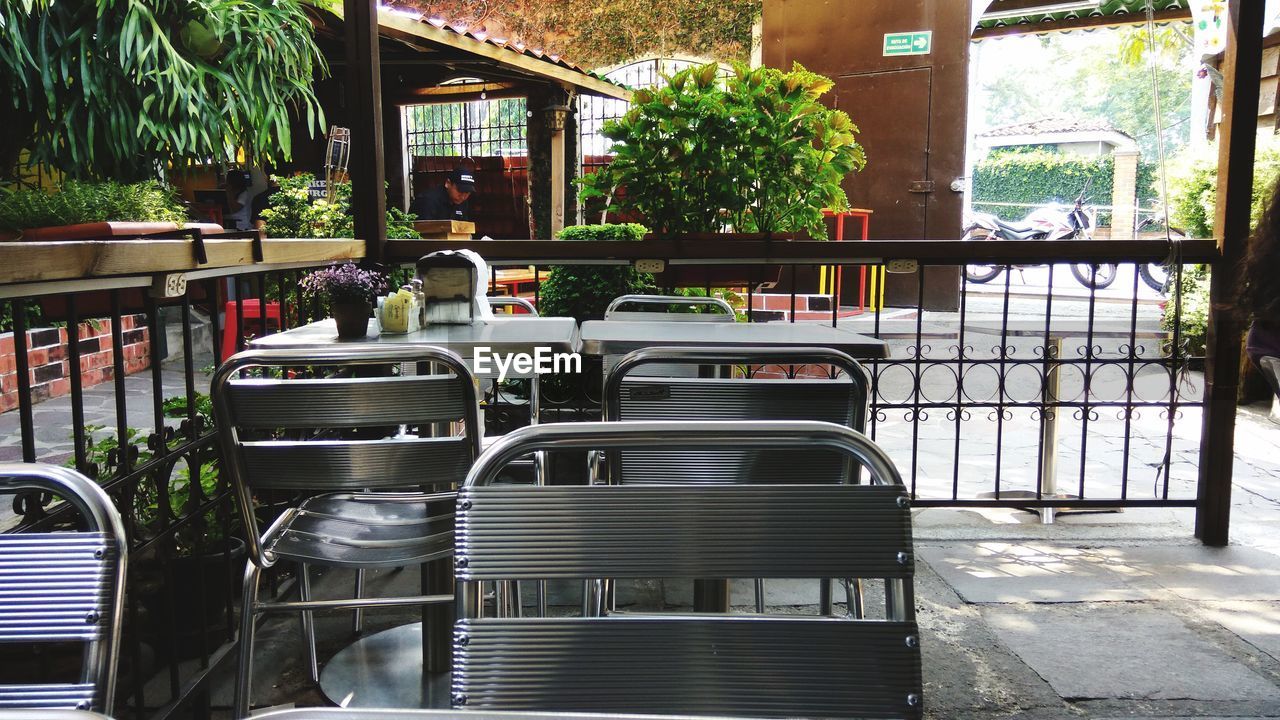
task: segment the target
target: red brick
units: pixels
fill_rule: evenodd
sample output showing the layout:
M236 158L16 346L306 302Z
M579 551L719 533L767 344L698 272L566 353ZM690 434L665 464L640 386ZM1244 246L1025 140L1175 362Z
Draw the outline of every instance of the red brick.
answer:
M0 335L0 354L10 355L14 354L13 332L7 332Z
M48 349L48 356L50 361L60 361L66 358L67 352L67 346L63 344L61 345L53 346Z
M18 407L18 398L16 392L7 392L0 395L0 413L12 410Z
M59 330L59 344L66 346L68 337L67 334L67 328L62 326Z
M16 364L15 357L11 354L7 354L3 355L0 355L0 375L15 372L16 368Z
M58 397L68 395L70 392L70 378L63 378L49 383L49 389L52 397Z
M49 363L49 352L46 348L29 349L28 356L28 363L29 367L36 367L45 365Z

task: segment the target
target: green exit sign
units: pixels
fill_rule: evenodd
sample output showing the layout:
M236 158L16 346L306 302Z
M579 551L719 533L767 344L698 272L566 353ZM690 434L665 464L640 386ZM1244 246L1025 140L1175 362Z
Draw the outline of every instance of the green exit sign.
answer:
M931 52L932 31L917 31L915 32L889 33L884 35L883 56L916 55L925 55Z

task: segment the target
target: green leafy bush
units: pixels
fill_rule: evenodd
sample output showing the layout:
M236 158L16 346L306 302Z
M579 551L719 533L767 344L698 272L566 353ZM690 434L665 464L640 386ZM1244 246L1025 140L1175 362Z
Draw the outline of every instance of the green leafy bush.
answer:
M718 78L718 65L710 64L677 72L662 89L636 91L631 109L621 118L604 124L603 134L613 141L613 162L580 180L582 199L606 198L619 209L638 211L659 236L728 230L769 233L808 232L812 237L826 238L822 208L846 209L848 202L840 185L846 176L865 167L865 154L855 139L856 127L845 113L827 108L818 99L833 87L833 81L795 64L790 72L736 64L732 77Z
M1189 148L1168 163L1166 177L1171 224L1184 229L1188 236L1195 238L1213 237L1214 213L1216 208L1218 148L1215 144ZM1210 304L1208 270L1204 265L1186 267L1180 292L1181 310L1180 332L1188 352L1198 355L1204 353ZM1254 159L1252 214L1251 226L1256 226L1263 214L1272 189L1280 176L1280 140L1260 135ZM1165 306L1161 324L1168 332L1173 330L1175 305L1172 298Z
M580 321L601 319L609 303L619 295L652 292L655 286L652 275L638 272L631 266L601 266L575 265L551 267L547 280L542 283L539 290L539 314L546 316L573 317ZM574 241L637 241L643 239L647 228L637 224L603 224L565 227L558 235L558 239Z
M32 228L109 221L162 222L182 223L187 216L178 201L174 190L152 181L129 184L113 182L89 182L67 181L59 191L47 192L33 189L16 191L0 197L0 230L20 230Z
M286 178L275 177L280 189L269 197L269 207L262 211L267 236L279 238L354 238L353 219L351 213L351 184L346 182L336 185L333 202L323 199L311 200L308 188L316 180L313 174L302 173ZM414 216L393 206L387 210L387 236L394 239L417 239L421 236L413 228Z
M1085 202L1097 205L1111 205L1114 173L1114 159L1110 154L1093 158L1069 154L1042 147L1010 149L994 152L975 166L973 174L973 201L983 212L991 212L1006 221L1016 221L1026 216L1032 208L996 206L981 207L983 202L1022 203L1036 205L1052 202L1070 203L1079 194L1086 182L1092 181ZM1148 163L1139 163L1136 197L1140 205L1148 205L1156 196L1153 189L1156 167ZM1109 225L1109 212L1099 216L1099 225Z

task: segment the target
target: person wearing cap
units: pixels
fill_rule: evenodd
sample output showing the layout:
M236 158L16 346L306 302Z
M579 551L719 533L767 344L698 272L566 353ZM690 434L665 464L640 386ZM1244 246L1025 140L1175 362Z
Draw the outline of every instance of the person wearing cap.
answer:
M409 210L421 220L450 220L467 221L471 219L468 205L468 201L475 188L473 171L458 166L447 175L443 185L431 188L415 197Z

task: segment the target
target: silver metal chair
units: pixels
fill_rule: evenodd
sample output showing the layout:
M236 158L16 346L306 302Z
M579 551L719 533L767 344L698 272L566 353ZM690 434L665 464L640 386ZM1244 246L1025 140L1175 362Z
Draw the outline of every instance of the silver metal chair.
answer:
M514 310L511 314L515 316L526 315L538 318L539 314L535 306L525 298L513 296L488 296L487 301L491 308L520 308L524 310L524 313L515 313Z
M821 717L921 717L921 658L914 612L911 525L908 494L893 463L878 446L856 431L828 423L803 421L711 422L576 423L535 426L513 432L478 459L458 496L456 565L459 619L454 635L453 705L475 711L532 710ZM673 615L541 618L483 617L485 584L531 579L754 577L805 578L852 576L885 577L885 620L851 620L817 616ZM509 460L536 450L671 448L693 450L742 444L779 449L800 447L838 453L866 467L867 484L620 486L497 486L490 483Z
M478 409L473 378L458 355L441 348L355 344L338 348L246 351L226 360L212 379L212 395L222 450L248 536L250 562L246 568L235 706L236 717L247 716L251 689L254 616L265 612L300 611L313 681L319 678L311 614L315 610L448 603L452 596L427 594L409 597L343 600L312 601L307 565L360 569L395 567L424 563L453 554L453 514L430 512L429 504L453 500L453 489L479 453ZM337 376L315 379L284 379L269 376L271 371L310 366L328 368L393 367L427 362L432 374L368 377ZM258 602L257 591L261 572L281 560L301 563L299 602ZM258 527L253 493L263 490L290 490L305 497L264 530ZM375 439L344 439L339 430L400 427ZM463 422L462 436L439 432L442 423ZM274 439L273 434L294 429L306 439ZM249 370L265 370L268 377L240 377ZM405 431L416 425L417 436Z
M604 320L650 320L704 322L736 322L736 316L732 307L723 299L714 297L647 295L634 294L621 296L610 302L603 317ZM702 308L704 312L671 312L670 308ZM626 309L629 307L651 308L647 310Z
M733 323L737 321L734 309L724 300L716 297L645 295L625 295L614 299L606 309L603 319L607 321L652 321ZM641 370L640 374L660 376L679 376L698 377L700 368L684 365L652 365ZM617 355L607 355L602 359L604 371L607 375L621 358ZM684 312L671 312L677 308L685 310ZM686 312L697 308L701 312Z
M678 421L694 418L712 420L820 420L864 431L867 417L870 377L858 362L843 352L825 348L691 348L646 348L626 355L607 375L603 398L605 421L630 420ZM805 449L754 448L744 444L731 448L685 452L666 450L642 450L608 453L606 466L609 481L616 484L759 483L822 482L857 483L858 466L834 454L811 452ZM814 365L830 366L838 371L836 379L818 378L757 379L746 377L653 377L643 371L650 367ZM861 615L860 584L846 577L847 606L856 617ZM755 610L763 613L765 600L763 581L755 581ZM831 588L824 582L820 591L824 612L832 611Z
M47 465L0 463L0 493L35 491L51 493L75 508L83 519L83 532L0 533L0 643L35 644L85 643L80 679L73 683L26 685L0 685L0 708L20 710L53 709L109 712L113 706L119 651L128 546L121 518L110 498L97 484L76 471Z

